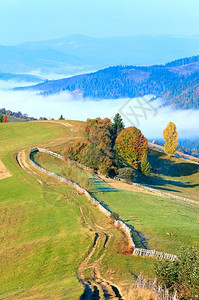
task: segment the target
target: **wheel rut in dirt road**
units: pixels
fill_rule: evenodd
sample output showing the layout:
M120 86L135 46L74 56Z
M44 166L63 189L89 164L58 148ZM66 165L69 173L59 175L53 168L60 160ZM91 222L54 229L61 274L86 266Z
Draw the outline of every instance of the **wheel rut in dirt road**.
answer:
M76 201L81 213L84 224L87 228L95 234L93 245L91 249L88 254L84 260L80 265L78 271L78 277L84 285L85 289L84 294L80 298L80 300L84 299L96 299L96 300L101 299L114 300L112 299L119 300L124 300L120 293L118 288L114 285L109 282L105 279L101 277L100 272L100 265L102 260L106 253L107 249L114 239L114 235L106 229L96 224L93 216L91 211L87 205L81 202L81 206L83 206L90 218L86 218L83 210L78 201ZM101 249L99 257L92 259L96 253L99 248ZM90 290L92 290L93 296L89 298L90 296ZM88 291L88 298L86 298L86 294ZM84 275L87 271L87 276ZM89 276L88 274L89 270Z

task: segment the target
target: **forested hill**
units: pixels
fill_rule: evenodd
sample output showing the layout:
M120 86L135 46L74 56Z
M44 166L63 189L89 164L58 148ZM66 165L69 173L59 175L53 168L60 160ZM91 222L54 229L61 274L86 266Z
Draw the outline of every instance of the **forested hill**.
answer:
M42 81L42 79L36 76L27 74L18 74L8 73L4 73L0 72L0 80L5 81L14 80L12 81L21 82L25 81L23 82L37 83Z
M75 94L81 95L85 97L112 99L115 99L125 97L134 97L143 96L148 94L152 94L159 97L163 97L168 105L171 104L177 108L188 109L199 109L199 56L196 56L182 59L163 65L156 65L148 67L122 66L109 67L94 73L87 74L76 76L70 78L44 82L30 88L41 91L44 95L56 93L67 90Z

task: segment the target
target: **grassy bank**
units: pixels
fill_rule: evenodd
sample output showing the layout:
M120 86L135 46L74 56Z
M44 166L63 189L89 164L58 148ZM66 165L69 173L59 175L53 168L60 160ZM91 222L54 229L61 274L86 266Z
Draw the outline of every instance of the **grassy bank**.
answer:
M20 298L31 297L39 299L47 299L50 294L52 298L59 298L78 299L83 291L82 285L78 282L76 274L79 265L92 243L92 239L87 230L82 224L79 208L75 203L73 194L74 189L64 186L55 186L50 183L46 183L41 186L37 181L23 170L17 163L15 158L18 151L25 148L37 145L45 146L49 144L53 145L73 138L73 133L66 127L57 124L46 122L35 122L31 123L9 123L0 125L0 158L13 176L0 181L0 237L1 241L0 250L1 254L0 267L1 271L0 282L0 298Z

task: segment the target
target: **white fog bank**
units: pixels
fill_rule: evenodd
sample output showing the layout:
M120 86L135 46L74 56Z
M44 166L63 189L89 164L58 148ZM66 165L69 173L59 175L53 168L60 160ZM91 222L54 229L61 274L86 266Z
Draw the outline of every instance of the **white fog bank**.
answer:
M148 96L142 98L109 100L103 100L97 101L93 99L84 99L80 97L77 97L68 92L61 93L57 95L45 96L37 95L33 92L28 91L22 92L16 91L0 90L0 108L5 108L14 111L20 111L23 113L27 113L29 116L38 118L43 117L58 119L62 113L65 119L82 120L86 120L87 118L106 117L112 118L118 111L122 116L126 126L135 126L141 129L144 134L148 139L161 138L163 129L164 129L169 121L175 122L176 126L181 138L195 138L199 137L199 110L176 110L170 107L164 107L160 106L162 100L157 100L148 104L148 100L152 97Z

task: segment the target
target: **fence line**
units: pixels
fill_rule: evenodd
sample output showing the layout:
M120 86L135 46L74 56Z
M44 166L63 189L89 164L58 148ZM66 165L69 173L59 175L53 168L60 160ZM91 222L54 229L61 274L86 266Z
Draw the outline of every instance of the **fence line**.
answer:
M138 183L130 182L129 184L142 188L151 192L152 192L169 197L170 198L174 198L178 200L185 201L185 202L197 205L199 205L199 202L182 197L169 193L163 192L158 190L154 188L148 187L150 186L140 184ZM67 160L69 162L73 163L79 167L85 170L92 172L94 172L95 171L91 168L87 167L83 165L82 164L70 159L66 159L62 156L58 154L48 150L40 148L36 148L41 152L44 152L51 155L61 159L63 160ZM125 180L116 176L117 177L113 178L119 181L125 182Z
M157 250L152 250L139 248L135 248L133 254L139 256L151 257L155 257L161 259L167 259L173 261L177 260L177 256L175 255L170 254L156 251Z
M100 201L90 195L88 191L83 188L73 181L56 174L43 168L34 162L31 158L31 154L40 151L38 152L43 152L51 155L58 158L66 160L62 156L56 153L40 148L35 148L30 151L29 157L29 161L36 169L59 180L66 183L66 184L74 186L77 190L84 194L90 201L96 205L100 211L109 217L111 216L112 212L104 207L101 203ZM135 248L135 245L132 238L130 229L123 221L119 220L114 222L115 225L119 227L126 233L130 243L131 247Z
M32 154L36 152L41 152L49 154L60 159L64 160L66 159L62 156L54 152L45 149L39 148L35 148L30 151L29 157L29 161L36 169L61 181L66 183L66 184L74 186L77 190L84 194L89 200L97 206L99 210L107 216L110 217L112 213L111 211L104 207L102 203L97 199L96 198L91 196L89 192L87 190L80 186L75 182L71 180L56 174L43 168L36 163L32 160L31 155ZM154 250L144 249L140 248L136 248L132 236L132 232L130 227L122 220L115 220L113 225L117 226L123 230L127 236L131 247L134 249L133 254L134 255L139 256L154 257L162 259L168 259L173 261L177 259L177 256L174 255L161 252L158 252ZM76 163L80 166L82 164Z
M134 287L135 288L146 289L155 292L158 298L158 300L177 300L178 298L176 290L175 292L171 294L168 289L164 288L160 285L158 285L157 280L155 280L152 282L149 281L145 279L141 276L136 280Z
M151 192L154 192L158 194L166 196L170 198L174 198L178 200L184 201L188 203L199 205L199 202L192 200L182 197L169 193L163 192L158 190L154 188L152 188L148 186L132 182L127 183L133 185L134 185L134 186L142 188ZM118 177L114 177L114 179L115 179L122 182L127 182L123 179Z

